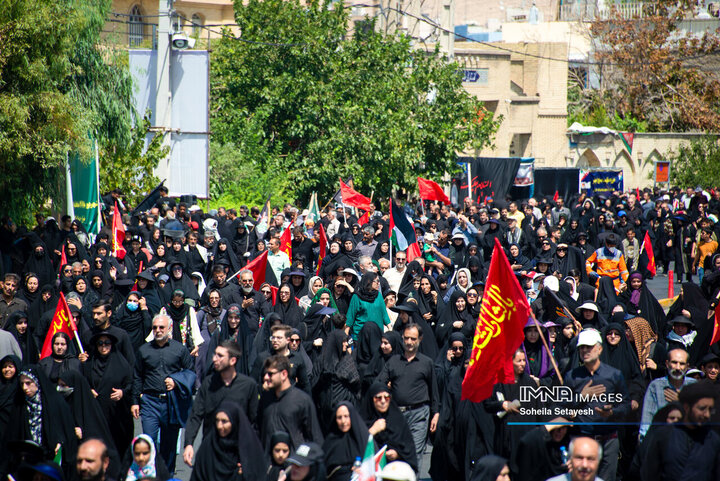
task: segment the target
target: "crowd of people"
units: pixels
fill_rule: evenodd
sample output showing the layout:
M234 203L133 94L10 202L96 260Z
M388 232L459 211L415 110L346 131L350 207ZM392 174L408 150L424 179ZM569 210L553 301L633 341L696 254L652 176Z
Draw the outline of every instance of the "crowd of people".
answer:
M407 202L402 210L414 226L419 249L398 250L387 213L372 209L363 216L354 209L332 205L318 214L287 204L266 213L255 207L208 209L169 197L163 187L159 200L143 211L131 210L117 189L104 197L104 228L92 236L78 219L37 216L35 226L18 226L5 217L0 228L0 434L0 474L23 479L135 480L172 478L180 462L192 467L191 480L347 481L357 474L371 434L374 451L386 446L383 480L412 481L424 470L435 481L653 480L718 479L720 443L714 407L720 370L720 350L714 341L714 310L720 290L720 257L718 250L720 191L643 190L609 195L497 200L487 204L467 199L457 207L430 202ZM495 241L499 240L534 313L513 358L514 383L495 385L490 398L478 403L462 398L462 385L471 352ZM645 282L653 276L666 276L672 267L682 286L667 313ZM66 300L78 330L71 336L52 327L60 296ZM124 242L118 246L111 216L116 210L125 228ZM561 399L543 399L538 393L558 392L559 385L573 393ZM245 267L261 256L268 256L266 273ZM293 237L289 244L280 239L289 228ZM135 432L134 419L140 419L141 434Z

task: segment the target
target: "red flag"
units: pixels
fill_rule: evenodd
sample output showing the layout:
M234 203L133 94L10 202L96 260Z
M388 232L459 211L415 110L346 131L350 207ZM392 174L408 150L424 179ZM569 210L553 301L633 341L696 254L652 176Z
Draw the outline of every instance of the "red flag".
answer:
M553 197L553 202L557 202L557 201L559 198L559 192L557 189Z
M421 177L417 177L420 198L424 200L439 201L449 205L450 203L449 199L439 184L431 180L425 179Z
M523 329L530 315L530 308L524 292L512 270L499 241L495 238L495 246L491 260L479 317L476 328L470 360L462 385L461 399L468 399L474 402L480 402L491 396L493 387L496 383L511 383L514 379L512 360L515 351L524 339Z
M259 291L262 284L266 282L267 259L268 253L267 248L261 255L247 264L244 269L249 270L253 272L254 286L253 286L255 290Z
M359 208L367 211L371 209L372 201L367 197L359 193L344 183L340 178L340 186L342 202L346 205Z
M46 336L40 355L40 360L52 354L52 337L58 332L65 332L71 339L73 336L73 330L77 330L75 323L63 293L61 291L59 300L49 329Z
M639 187L636 187L636 197L639 202L642 199L640 194Z
M720 340L720 302L715 308L714 325L713 335L709 345L711 345L715 343Z
M126 249L122 246L125 238L125 229L118 207L117 202L115 202L112 223L112 240L111 238L113 255L119 259L123 260L126 254Z
M292 261L292 233L291 229L292 225L290 223L283 233L280 238L280 246L279 250L286 253L290 261Z
M647 254L648 258L648 263L647 268L650 273L654 276L656 275L656 265L655 260L654 253L649 235L647 231L646 231L641 250L645 250Z
M59 270L62 271L62 267L67 264L67 259L65 249L65 244L63 244L61 251L61 255L60 266Z
M326 235L325 230L322 224L318 224L319 228L319 250L318 263L317 267L316 276L318 274L321 268L323 259L326 255L327 251L328 240Z
M369 215L369 211L366 211L358 220L358 224L361 226L363 226L367 223L368 223L370 219Z

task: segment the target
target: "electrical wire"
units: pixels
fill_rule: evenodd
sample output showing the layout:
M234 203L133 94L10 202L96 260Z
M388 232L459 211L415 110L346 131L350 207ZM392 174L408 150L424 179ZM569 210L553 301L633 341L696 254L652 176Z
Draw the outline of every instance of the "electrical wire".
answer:
M512 54L543 60L560 62L577 66L600 66L604 67L648 65L659 63L667 63L667 60L627 62L600 62L576 60L548 56L515 50L501 45L480 40L457 33L438 24L423 16L418 16L398 8L388 6L384 7L378 4L356 4L352 5L343 5L343 8L380 8L380 10L389 10L425 23L442 32L448 33L465 41L478 44ZM200 28L221 37L250 44L281 47L306 46L310 44L299 42L292 43L280 42L256 41L228 34L223 31L215 30L209 27L240 27L236 24L216 24L208 25L197 23L175 12L167 15L186 21L190 26ZM716 52L706 52L686 57L682 60L690 60L718 54ZM118 23L149 25L157 25L149 23L108 19L110 21ZM122 17L135 17L135 15L111 12L111 15ZM159 15L143 15L140 17L163 17Z

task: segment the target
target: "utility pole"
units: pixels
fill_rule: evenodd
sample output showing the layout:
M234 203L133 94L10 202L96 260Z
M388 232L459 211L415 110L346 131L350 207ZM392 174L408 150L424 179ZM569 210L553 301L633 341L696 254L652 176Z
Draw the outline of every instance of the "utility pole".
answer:
M172 115L170 81L171 41L172 32L171 17L173 0L159 0L158 23L156 86L155 119L155 127L163 136L162 147L169 147L171 142L171 134L170 134ZM169 179L170 153L167 158L160 161L155 174L162 179Z
M446 55L451 61L454 57L454 11L455 9L454 0L443 0L440 22L440 25L443 30L440 33L440 51Z

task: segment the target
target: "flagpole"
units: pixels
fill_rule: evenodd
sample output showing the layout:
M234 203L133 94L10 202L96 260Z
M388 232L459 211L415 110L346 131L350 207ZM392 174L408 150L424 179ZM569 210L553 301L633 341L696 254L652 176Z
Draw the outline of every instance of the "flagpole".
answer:
M77 343L80 350L81 354L85 353L77 330L72 331L74 332L75 339Z
M540 325L535 317L534 313L530 309L530 316L537 329L542 342L545 349L548 354L554 369L560 381L560 384L564 384L564 381L554 357L544 336Z

